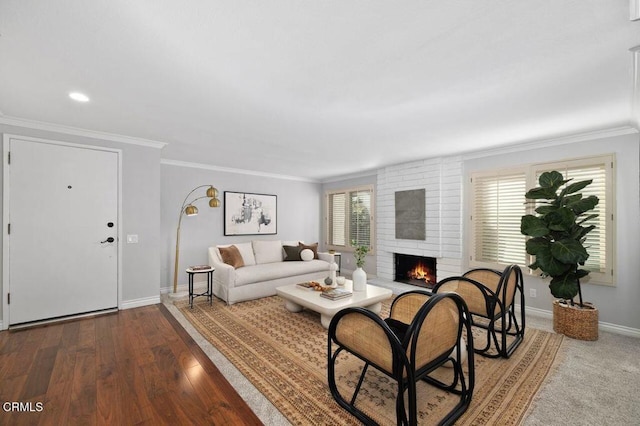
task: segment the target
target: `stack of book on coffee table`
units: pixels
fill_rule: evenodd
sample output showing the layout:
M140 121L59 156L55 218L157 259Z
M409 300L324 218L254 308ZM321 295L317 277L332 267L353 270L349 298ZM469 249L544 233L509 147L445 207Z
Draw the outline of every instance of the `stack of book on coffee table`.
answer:
M352 294L352 292L348 290L337 288L333 288L321 292L320 296L331 300L335 300L350 297Z

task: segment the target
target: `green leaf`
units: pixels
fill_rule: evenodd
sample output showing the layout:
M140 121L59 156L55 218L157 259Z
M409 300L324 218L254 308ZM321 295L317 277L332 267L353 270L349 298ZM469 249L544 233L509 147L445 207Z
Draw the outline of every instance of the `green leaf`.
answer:
M535 209L535 212L541 215L545 215L558 209L558 207L554 205L543 205L545 206L540 206Z
M590 273L590 271L583 269L579 269L576 271L576 275L578 279L582 278L586 276Z
M539 269L544 273L553 277L561 275L570 269L571 265L565 264L556 259L549 248L548 250L541 249L536 256L536 262Z
M572 233L572 238L578 241L582 240L586 235L594 229L595 229L595 225L590 225L592 226L585 227L577 226L575 229L573 235Z
M579 215L593 209L600 202L597 196L592 195L586 198L584 198L574 203L568 204L567 203L566 207L572 209L575 214Z
M545 172L541 175L539 179L539 183L540 187L545 188L551 189L555 193L559 187L566 183L562 174L556 171L552 171L550 172Z
M584 223L589 220L596 218L600 215L597 214L591 214L581 219L577 224L580 225Z
M568 299L573 299L578 293L578 279L576 275L572 272L568 272L552 279L549 285L550 290L553 296L557 298Z
M592 178L591 180L586 180L573 183L567 186L563 191L567 194L572 194L584 188L593 182Z
M555 231L562 231L569 232L573 226L575 219L575 215L571 209L565 208L561 208L556 211L548 213L544 219L548 224L548 228Z
M582 199L582 194L575 194L570 196L564 197L565 196L561 195L562 199L562 205L565 206L569 204L575 203Z
M524 196L528 199L546 199L553 200L557 198L555 190L547 188L536 187L528 191Z
M545 238L541 237L535 237L537 238L532 238L526 241L526 252L532 255L536 255L546 250L546 251L550 253L550 241Z
M540 237L546 235L549 231L549 230L543 220L533 215L526 215L521 218L521 232L522 234L534 237Z
M565 240L557 241L551 244L551 253L554 258L565 264L576 264L585 262L589 256L585 248L578 241L570 239L563 239Z

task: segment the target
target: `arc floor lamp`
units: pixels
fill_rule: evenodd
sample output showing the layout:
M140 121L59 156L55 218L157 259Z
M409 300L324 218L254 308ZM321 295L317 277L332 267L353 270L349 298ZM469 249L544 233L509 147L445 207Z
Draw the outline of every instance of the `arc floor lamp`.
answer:
M177 285L179 261L180 235L181 223L183 215L190 216L194 216L198 214L198 209L194 204L197 200L208 198L209 200L209 207L214 208L218 207L222 204L218 198L218 191L213 185L202 185L195 188L188 193L183 202L180 210L176 236L175 262L174 271L173 293L177 294ZM206 195L197 197L188 202L189 199L196 190L207 187Z

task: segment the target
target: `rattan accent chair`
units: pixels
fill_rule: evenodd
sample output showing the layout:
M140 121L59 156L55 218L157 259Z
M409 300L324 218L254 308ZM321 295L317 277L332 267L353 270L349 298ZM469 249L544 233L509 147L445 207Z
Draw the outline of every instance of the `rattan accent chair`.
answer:
M390 317L384 320L365 308L347 308L340 311L333 317L328 330L328 382L333 398L345 409L365 424L371 425L377 423L356 406L356 399L363 383L368 367L372 366L397 382L396 415L398 425L417 425L416 383L423 380L432 385L458 395L460 399L456 406L441 420L441 424L451 424L468 408L473 393L475 378L470 317L464 300L454 293L433 295L425 291L417 290L401 294L392 302ZM345 399L339 391L336 381L336 360L343 351L351 353L364 362L361 374L350 400ZM447 363L452 366L451 383L444 383L429 376L433 371ZM463 335L468 343L466 361L462 355L463 351L459 343ZM405 407L405 392L408 400L408 415Z
M472 316L473 325L487 330L487 341L484 347L476 347L475 352L484 356L494 358L501 357L508 358L523 340L525 331L525 303L522 272L518 265L510 265L502 271L483 268L473 269L467 272L462 277L450 277L438 282L433 289L434 293L454 292L460 295L465 301ZM516 313L514 302L519 295L520 302L520 313Z

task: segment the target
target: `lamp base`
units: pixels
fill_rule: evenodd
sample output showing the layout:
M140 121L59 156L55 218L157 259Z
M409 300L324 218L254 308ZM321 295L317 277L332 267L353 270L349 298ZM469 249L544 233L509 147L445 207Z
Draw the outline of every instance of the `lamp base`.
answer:
M178 291L180 292L173 293L173 292L168 294L169 299L173 300L177 300L182 299L188 297L189 294L188 291Z

